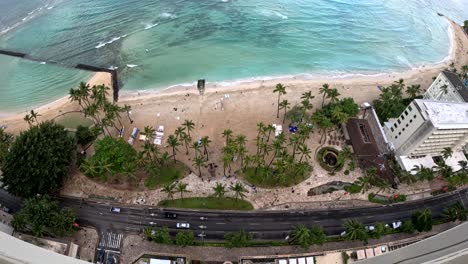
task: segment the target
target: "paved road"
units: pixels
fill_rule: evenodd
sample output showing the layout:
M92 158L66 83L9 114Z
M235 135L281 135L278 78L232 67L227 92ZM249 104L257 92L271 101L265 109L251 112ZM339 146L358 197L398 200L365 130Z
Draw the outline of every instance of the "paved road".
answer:
M412 212L424 208L431 208L434 217L438 217L444 209L458 200L468 206L468 190L461 191L421 200L389 206L381 206L361 208L295 211L265 211L243 212L188 210L171 210L167 209L121 206L121 213L110 213L110 206L120 206L116 204L108 204L71 198L59 198L62 206L73 208L77 211L77 215L82 224L96 227L101 232L112 232L116 233L139 232L145 227L152 225L158 227L165 226L169 228L172 234L176 232L176 223L181 222L189 223L196 235L204 234L206 239L222 239L226 232L234 232L243 229L254 234L256 239L280 240L285 238L292 229L298 224L303 224L307 226L322 225L328 235L336 235L343 231L342 225L345 220L353 218L365 224L371 224L377 222L391 223L392 221L409 219ZM0 191L0 202L14 209L19 208L17 199L13 198L4 191ZM174 212L178 215L177 219L169 219L165 217L165 212ZM207 218L202 221L200 217Z
M345 220L353 218L365 224L371 224L377 222L391 223L392 221L409 219L412 212L424 208L431 208L434 217L439 217L443 210L458 200L468 206L468 189L462 191L421 200L390 206L381 206L361 208L318 210L296 211L266 211L244 212L213 211L193 210L174 210L155 208L131 207L121 206L121 213L111 213L109 209L111 205L84 201L77 199L61 198L61 205L77 209L78 217L82 223L93 226L102 231L109 230L120 232L137 232L148 226L153 225L157 227L165 226L169 228L171 232L176 232L176 223L181 222L189 223L196 235L204 234L206 239L222 239L226 232L234 232L243 229L252 233L258 239L284 239L297 224L305 224L306 226L319 225L323 226L328 235L340 234L343 230L342 225ZM165 212L174 212L178 215L177 219L169 219L165 217ZM207 218L202 221L200 217Z

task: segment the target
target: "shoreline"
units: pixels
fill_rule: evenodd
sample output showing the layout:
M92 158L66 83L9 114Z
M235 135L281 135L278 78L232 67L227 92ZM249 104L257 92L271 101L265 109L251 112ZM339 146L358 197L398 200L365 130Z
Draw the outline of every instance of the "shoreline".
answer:
M441 61L436 63L428 64L423 63L416 67L406 70L398 71L376 72L351 72L309 73L293 75L275 76L263 76L233 80L214 82L207 82L205 88L205 95L213 93L218 93L253 90L267 87L274 86L278 83L282 83L288 86L307 85L314 86L328 83L332 86L340 86L344 89L351 89L344 86L367 85L388 85L401 78L410 83L419 83L424 91L429 85L422 82L431 74L436 77L440 71L448 67L452 61L458 66L467 64L466 53L464 46L463 40L460 35L461 26L447 17L448 31L450 43L449 52L447 56ZM196 82L172 85L164 88L153 88L145 90L120 90L119 103L127 102L131 104L139 100L145 100L149 98L163 97L167 97L184 94L198 94L196 87ZM70 107L68 95L36 108L33 109L40 113ZM105 84L110 87L110 78L107 73L100 72L94 74L88 82L90 85L101 84ZM0 112L0 122L4 123L16 118L23 117L29 110L15 112ZM350 93L352 94L361 92L357 90Z

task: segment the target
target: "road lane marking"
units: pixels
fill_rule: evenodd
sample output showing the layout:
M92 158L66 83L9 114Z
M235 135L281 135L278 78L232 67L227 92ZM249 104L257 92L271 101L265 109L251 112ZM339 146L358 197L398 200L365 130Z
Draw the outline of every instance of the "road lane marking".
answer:
M259 223L249 223L249 225L262 225Z
M227 223L225 223L215 223L218 225L223 225Z

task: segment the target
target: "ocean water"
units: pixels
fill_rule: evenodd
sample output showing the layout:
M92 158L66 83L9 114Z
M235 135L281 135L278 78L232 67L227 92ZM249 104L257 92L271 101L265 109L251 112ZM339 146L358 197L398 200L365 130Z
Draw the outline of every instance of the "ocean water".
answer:
M67 66L83 63L104 67L118 67L124 91L156 89L183 83L191 83L200 78L205 78L209 82L229 81L259 77L305 74L376 73L388 71L400 71L444 60L449 52L448 23L444 18L437 16L436 12L441 12L460 23L468 17L468 0L243 0L63 0L0 0L0 48L24 52L45 60L51 60ZM0 112L23 110L65 95L74 84L89 77L88 73L55 66L26 62L0 57Z

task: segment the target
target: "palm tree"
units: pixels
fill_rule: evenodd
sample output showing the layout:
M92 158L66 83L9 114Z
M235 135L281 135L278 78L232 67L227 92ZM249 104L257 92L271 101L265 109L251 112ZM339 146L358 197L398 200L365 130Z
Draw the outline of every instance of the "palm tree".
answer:
M174 133L174 134L176 138L176 139L180 141L183 133L184 133L185 128L183 127L177 127Z
M421 87L418 83L417 85L413 85L407 86L406 91L406 93L410 98L414 98L419 95L421 91L420 87Z
M181 140L185 146L186 148L186 155L190 154L189 153L189 145L192 139L191 138L187 133L183 132L181 136Z
M266 142L269 142L270 137L272 133L274 133L276 129L272 124L268 124L265 128L265 133L268 132L267 138ZM284 99L282 103L285 101Z
M447 94L448 92L448 86L444 84L445 85L443 85L440 87L441 91L443 94Z
M228 152L224 152L223 155L223 172L225 176L226 174L226 168L231 167L232 159L233 159L232 154ZM231 171L230 169L229 172Z
M226 140L225 145L227 146L229 143L229 141L233 133L234 132L230 129L225 129L222 134L223 136Z
M160 165L164 167L168 164L171 159L171 155L167 152L164 152L159 159L159 161Z
M450 157L452 157L453 151L450 147L444 147L442 153L443 158L446 159Z
M334 102L338 101L338 96L340 96L340 94L336 88L334 88L330 90L327 96L327 98L329 98L331 103L335 103Z
M415 175L410 173L406 171L402 171L398 177L400 181L409 185L414 183L418 180L417 179Z
M325 98L326 97L327 97L330 91L329 85L327 84L323 84L321 88L319 89L319 93L322 94L323 94L322 102L321 106L323 109Z
M161 191L166 193L167 194L167 198L169 199L173 199L173 196L175 192L175 185L173 184L165 184L162 189Z
M130 105L126 105L126 103L122 109L122 111L126 112L128 118L131 124L133 124L133 121L130 116L131 111L131 107Z
M307 92L302 93L301 99L310 100L314 99L316 97L314 96L313 96L311 91L307 91Z
M451 221L457 221L455 220L466 221L467 219L467 214L468 212L464 207L460 201L456 201L456 203L452 204L450 207L445 210L444 209L443 215L446 220Z
M27 122L30 127L31 127L34 122L34 120L30 114L28 114L22 119Z
M190 133L194 128L195 126L194 122L191 120L185 120L183 124L182 124L187 130L189 136L191 136Z
M434 177L434 172L432 168L428 168L423 166L424 165L414 165L412 171L415 171L417 176L419 180L426 180L431 181Z
M280 107L279 109L280 99L281 95L283 95L287 94L286 89L287 88L280 83L278 83L273 91L273 93L278 93L277 108L277 118L279 118L279 113Z
M226 190L224 185L220 183L216 183L215 187L213 187L214 192L214 196L218 198L223 198L225 194Z
M200 152L201 145L200 144L198 141L194 141L192 144L191 148L194 149L195 157L196 158Z
M246 195L244 194L249 192L245 189L245 187L240 183L238 181L235 185L230 187L230 188L233 192L234 190L235 196L236 201L237 201L239 197L243 200L245 197Z
M142 134L145 135L145 140L148 142L152 142L154 138L155 134L155 129L153 127L149 126L145 126L143 131Z
M305 249L309 249L311 242L311 235L310 231L307 227L302 224L298 224L291 233L291 242L299 245Z
M203 147L204 151L205 156L206 154L206 160L210 159L209 158L208 152L207 147L208 149L210 142L211 144L211 141L208 136L204 136L203 138L202 136L200 143L201 147Z
M174 164L175 162L176 164L176 154L177 148L180 144L176 137L173 135L169 135L168 139L167 140L168 145L172 147L173 153Z
M194 164L198 169L199 173L199 177L203 176L201 174L201 167L205 165L205 159L201 156L197 156L194 160Z
M370 187L370 177L366 176L364 177L358 177L358 178L355 183L355 184L359 186L361 190L361 193L364 193L368 191Z
M181 198L183 201L183 194L190 191L187 190L188 183L187 185L187 183L179 182L176 187L176 191L180 193Z
M284 124L286 116L287 110L290 109L290 102L289 104L288 100L283 100L279 105L279 109L284 109L284 114L282 123Z
M346 229L346 233L345 237L350 240L361 240L367 242L368 236L368 234L363 224L354 219L351 219L346 221L342 226Z
M301 155L299 162L302 162L302 160L305 156L306 160L307 160L311 158L310 153L311 155L311 151L306 144L301 144L298 146L298 150Z

